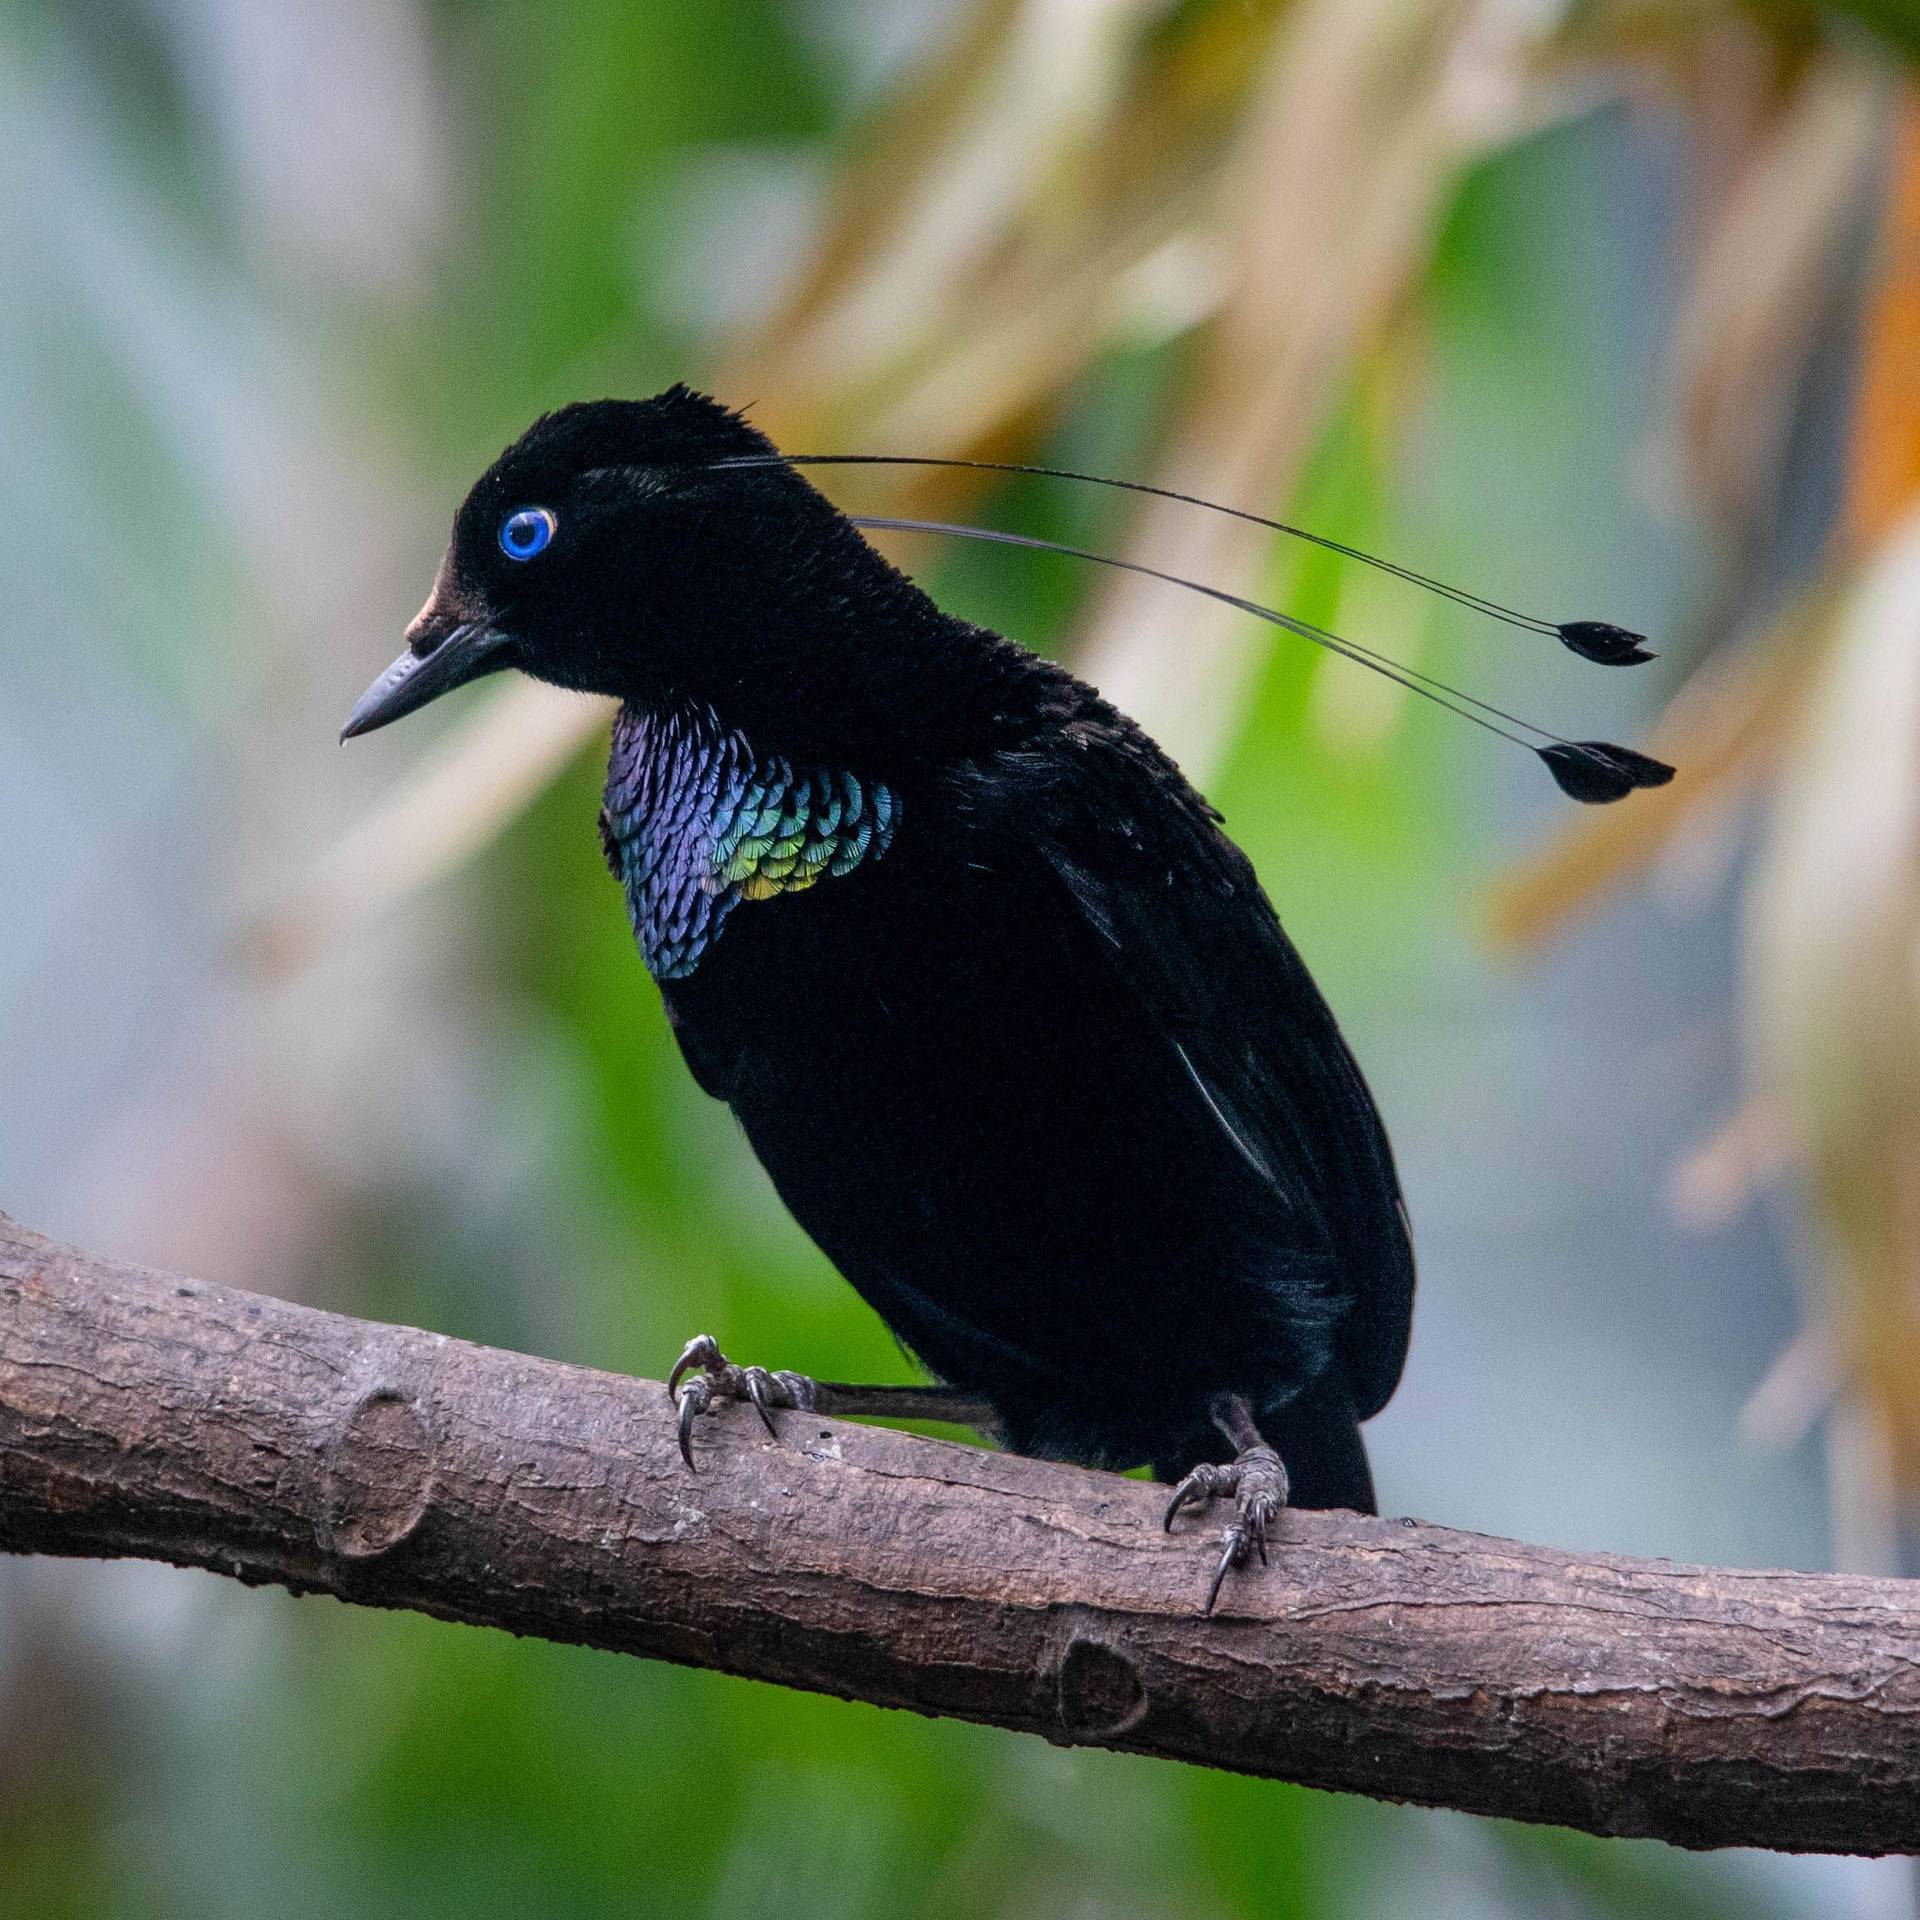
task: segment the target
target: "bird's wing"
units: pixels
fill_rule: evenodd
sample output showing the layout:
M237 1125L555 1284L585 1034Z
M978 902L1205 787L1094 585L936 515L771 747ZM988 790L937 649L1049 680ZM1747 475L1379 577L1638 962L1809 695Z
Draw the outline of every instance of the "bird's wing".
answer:
M1359 1416L1375 1413L1391 1394L1404 1361L1413 1292L1412 1251L1390 1147L1373 1099L1331 1013L1240 850L1219 830L1218 817L1145 733L1101 703L1037 749L1003 753L980 765L976 793L998 832L1033 849L1095 932L1111 966L1148 1012L1232 1148L1274 1196L1277 1232L1297 1246L1306 1237L1332 1252L1349 1305L1336 1340Z

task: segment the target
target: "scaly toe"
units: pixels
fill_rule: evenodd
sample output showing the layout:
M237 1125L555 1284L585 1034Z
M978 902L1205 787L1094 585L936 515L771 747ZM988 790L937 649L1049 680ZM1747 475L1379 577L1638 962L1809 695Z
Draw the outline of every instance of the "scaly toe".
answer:
M1204 1506L1216 1498L1232 1493L1238 1485L1237 1467L1203 1463L1190 1470L1176 1487L1163 1516L1163 1530L1171 1533L1174 1519L1183 1507L1190 1504Z
M1247 1450L1238 1463L1242 1471L1237 1500L1237 1521L1264 1565L1268 1564L1267 1535L1286 1504L1289 1490L1284 1466L1274 1449L1263 1446Z

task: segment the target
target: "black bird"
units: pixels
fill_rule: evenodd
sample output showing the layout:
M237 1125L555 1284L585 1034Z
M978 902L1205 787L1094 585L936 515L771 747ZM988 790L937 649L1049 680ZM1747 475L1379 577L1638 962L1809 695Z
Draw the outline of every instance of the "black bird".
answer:
M1217 814L1140 728L1063 668L940 609L736 412L677 387L646 401L573 405L536 423L473 487L407 649L356 706L342 737L372 730L481 675L507 667L619 699L601 827L604 850L692 1075L731 1109L797 1219L941 1385L864 1389L735 1366L702 1336L672 1370L688 1464L693 1420L721 1396L773 1407L955 1419L993 1429L1012 1449L1116 1468L1143 1463L1178 1486L1168 1513L1225 1496L1237 1503L1208 1604L1285 1504L1375 1510L1360 1427L1394 1392L1407 1348L1415 1274L1408 1225L1382 1120L1329 1009ZM1559 742L1548 763L1606 787L1653 765L1619 749Z

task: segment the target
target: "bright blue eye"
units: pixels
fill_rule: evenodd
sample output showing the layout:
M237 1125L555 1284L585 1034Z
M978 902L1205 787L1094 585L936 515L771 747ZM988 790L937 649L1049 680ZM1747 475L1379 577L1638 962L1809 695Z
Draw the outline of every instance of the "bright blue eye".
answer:
M512 561L523 562L532 559L549 545L557 529L555 515L545 508L530 507L514 510L501 524L498 537L501 549Z

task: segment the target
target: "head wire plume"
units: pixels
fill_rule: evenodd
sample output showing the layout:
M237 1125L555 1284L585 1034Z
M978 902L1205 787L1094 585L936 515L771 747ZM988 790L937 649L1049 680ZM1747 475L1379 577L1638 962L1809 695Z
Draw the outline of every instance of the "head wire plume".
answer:
M1675 776L1670 764L1614 743L1569 739L1337 633L1238 595L1140 562L1034 536L960 523L907 517L852 515L852 523L865 529L929 533L1051 552L1160 580L1233 607L1378 673L1461 718L1537 755L1564 793L1586 804L1606 804L1639 789L1663 786ZM1645 637L1610 623L1590 621L1546 622L1288 523L1158 486L1052 467L998 461L857 455L757 456L717 462L717 466L904 465L963 468L1075 480L1175 500L1256 524L1359 561L1524 630L1556 638L1582 658L1604 665L1632 664L1656 657L1643 645Z
M1069 480L1173 501L1253 524L1348 558L1417 586L1514 628L1554 639L1588 662L1613 666L1636 664L1658 657L1645 645L1645 636L1613 623L1588 620L1555 622L1524 613L1298 525L1160 485L1051 466L970 458L881 454L753 455L719 462L718 466L791 465L877 465L960 469Z

